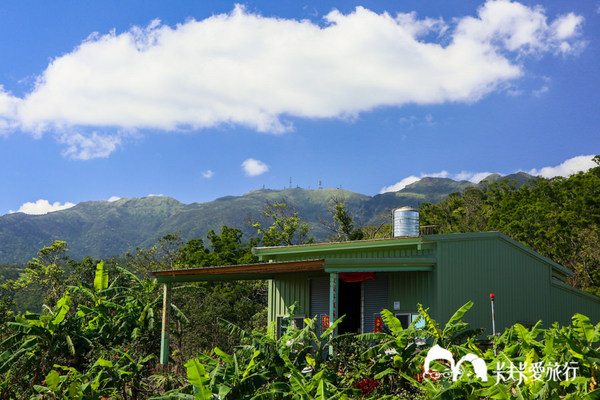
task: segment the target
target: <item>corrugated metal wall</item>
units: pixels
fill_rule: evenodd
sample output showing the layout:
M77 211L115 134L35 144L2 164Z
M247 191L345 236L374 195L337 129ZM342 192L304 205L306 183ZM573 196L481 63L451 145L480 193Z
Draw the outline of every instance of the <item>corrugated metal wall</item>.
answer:
M388 307L388 274L378 273L375 276L375 280L367 280L362 282L363 304L363 309L364 313L363 318L363 332L374 332L374 318L375 314L380 315L381 310Z
M276 321L276 317L287 315L288 308L297 301L296 316L308 316L310 304L310 284L305 274L299 273L290 273L279 279L269 281L268 307L269 305L269 323Z
M571 318L574 313L573 310L589 317L594 324L600 322L600 300L593 296L581 293L563 284L557 282L551 285L551 289L552 307L549 311L548 323L558 322L562 325L566 325L571 323Z
M389 274L389 283L388 310L398 313L413 313L417 311L417 304L422 304L424 308L429 308L431 316L436 318L436 290L435 271L430 272L395 272ZM394 310L393 305L394 301L400 301L400 310Z
M551 265L507 241L493 238L472 238L468 240L443 240L438 243L438 262L437 269L438 304L439 314L435 316L440 322L447 321L458 308L470 300L474 302L474 307L465 315L465 320L475 327L486 328L486 333L491 333L491 309L489 297L490 293L495 293L495 310L497 331L502 332L504 328L518 322L532 325L541 319L546 327L557 321L568 323L573 313L579 310L591 309L596 303L588 298L584 299L575 294L561 293L561 289L554 289L551 284Z
M310 280L310 318L312 318L316 315L329 315L329 291L330 281L329 277L324 277L322 278L314 278Z

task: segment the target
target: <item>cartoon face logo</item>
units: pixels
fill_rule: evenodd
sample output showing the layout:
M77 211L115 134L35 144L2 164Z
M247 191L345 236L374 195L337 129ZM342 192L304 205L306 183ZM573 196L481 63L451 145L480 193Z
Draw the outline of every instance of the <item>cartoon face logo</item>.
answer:
M458 363L455 363L452 353L436 344L429 350L425 359L424 367L424 371L430 371L429 366L432 361L437 360L444 360L449 362L452 373L452 380L456 382L460 371L460 367L464 361L471 362L476 375L480 379L484 382L488 381L487 372L487 365L483 359L471 353L467 354L460 359Z

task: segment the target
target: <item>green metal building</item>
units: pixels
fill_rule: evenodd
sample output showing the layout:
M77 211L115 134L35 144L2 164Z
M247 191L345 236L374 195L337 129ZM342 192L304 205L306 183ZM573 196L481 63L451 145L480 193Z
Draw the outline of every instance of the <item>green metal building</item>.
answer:
M463 319L474 328L486 328L486 334L491 334L492 326L489 294L495 294L496 331L501 332L513 323L533 324L542 319L546 327L556 321L562 324L569 324L571 316L577 312L589 316L594 323L600 321L600 298L571 287L565 282L573 273L499 232L453 234L279 247L263 247L253 249L260 260L260 264L155 272L158 281L165 284L165 306L169 301L169 289L172 282L232 279L269 279L268 321L280 323L291 305L297 303L296 316L319 317L332 322L342 315L346 316L338 332L373 332L380 311L385 308L394 312L403 323L408 324L417 312L417 304L423 304L433 318L444 324L460 306L472 300L475 304ZM164 335L168 338L165 324Z

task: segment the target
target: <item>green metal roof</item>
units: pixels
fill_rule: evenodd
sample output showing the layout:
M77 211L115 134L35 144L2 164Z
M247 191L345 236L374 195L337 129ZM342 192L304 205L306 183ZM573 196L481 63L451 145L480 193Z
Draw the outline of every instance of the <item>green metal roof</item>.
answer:
M421 237L412 237L410 238L395 238L377 239L354 241L321 243L301 245L269 247L259 247L253 248L252 252L260 257L272 255L295 254L300 254L337 251L368 250L374 250L382 248L398 246L415 246L420 250L434 243Z

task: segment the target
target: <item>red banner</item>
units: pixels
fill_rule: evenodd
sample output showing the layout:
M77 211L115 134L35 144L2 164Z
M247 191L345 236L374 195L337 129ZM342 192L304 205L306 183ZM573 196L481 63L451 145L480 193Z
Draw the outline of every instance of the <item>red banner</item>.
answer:
M354 272L350 273L339 273L339 277L345 282L360 282L371 279L375 280L374 272Z
M330 324L330 319L328 315L323 315L322 318L322 328L324 331L329 328Z
M375 317L374 322L374 332L381 332L383 327L383 322L381 317Z

